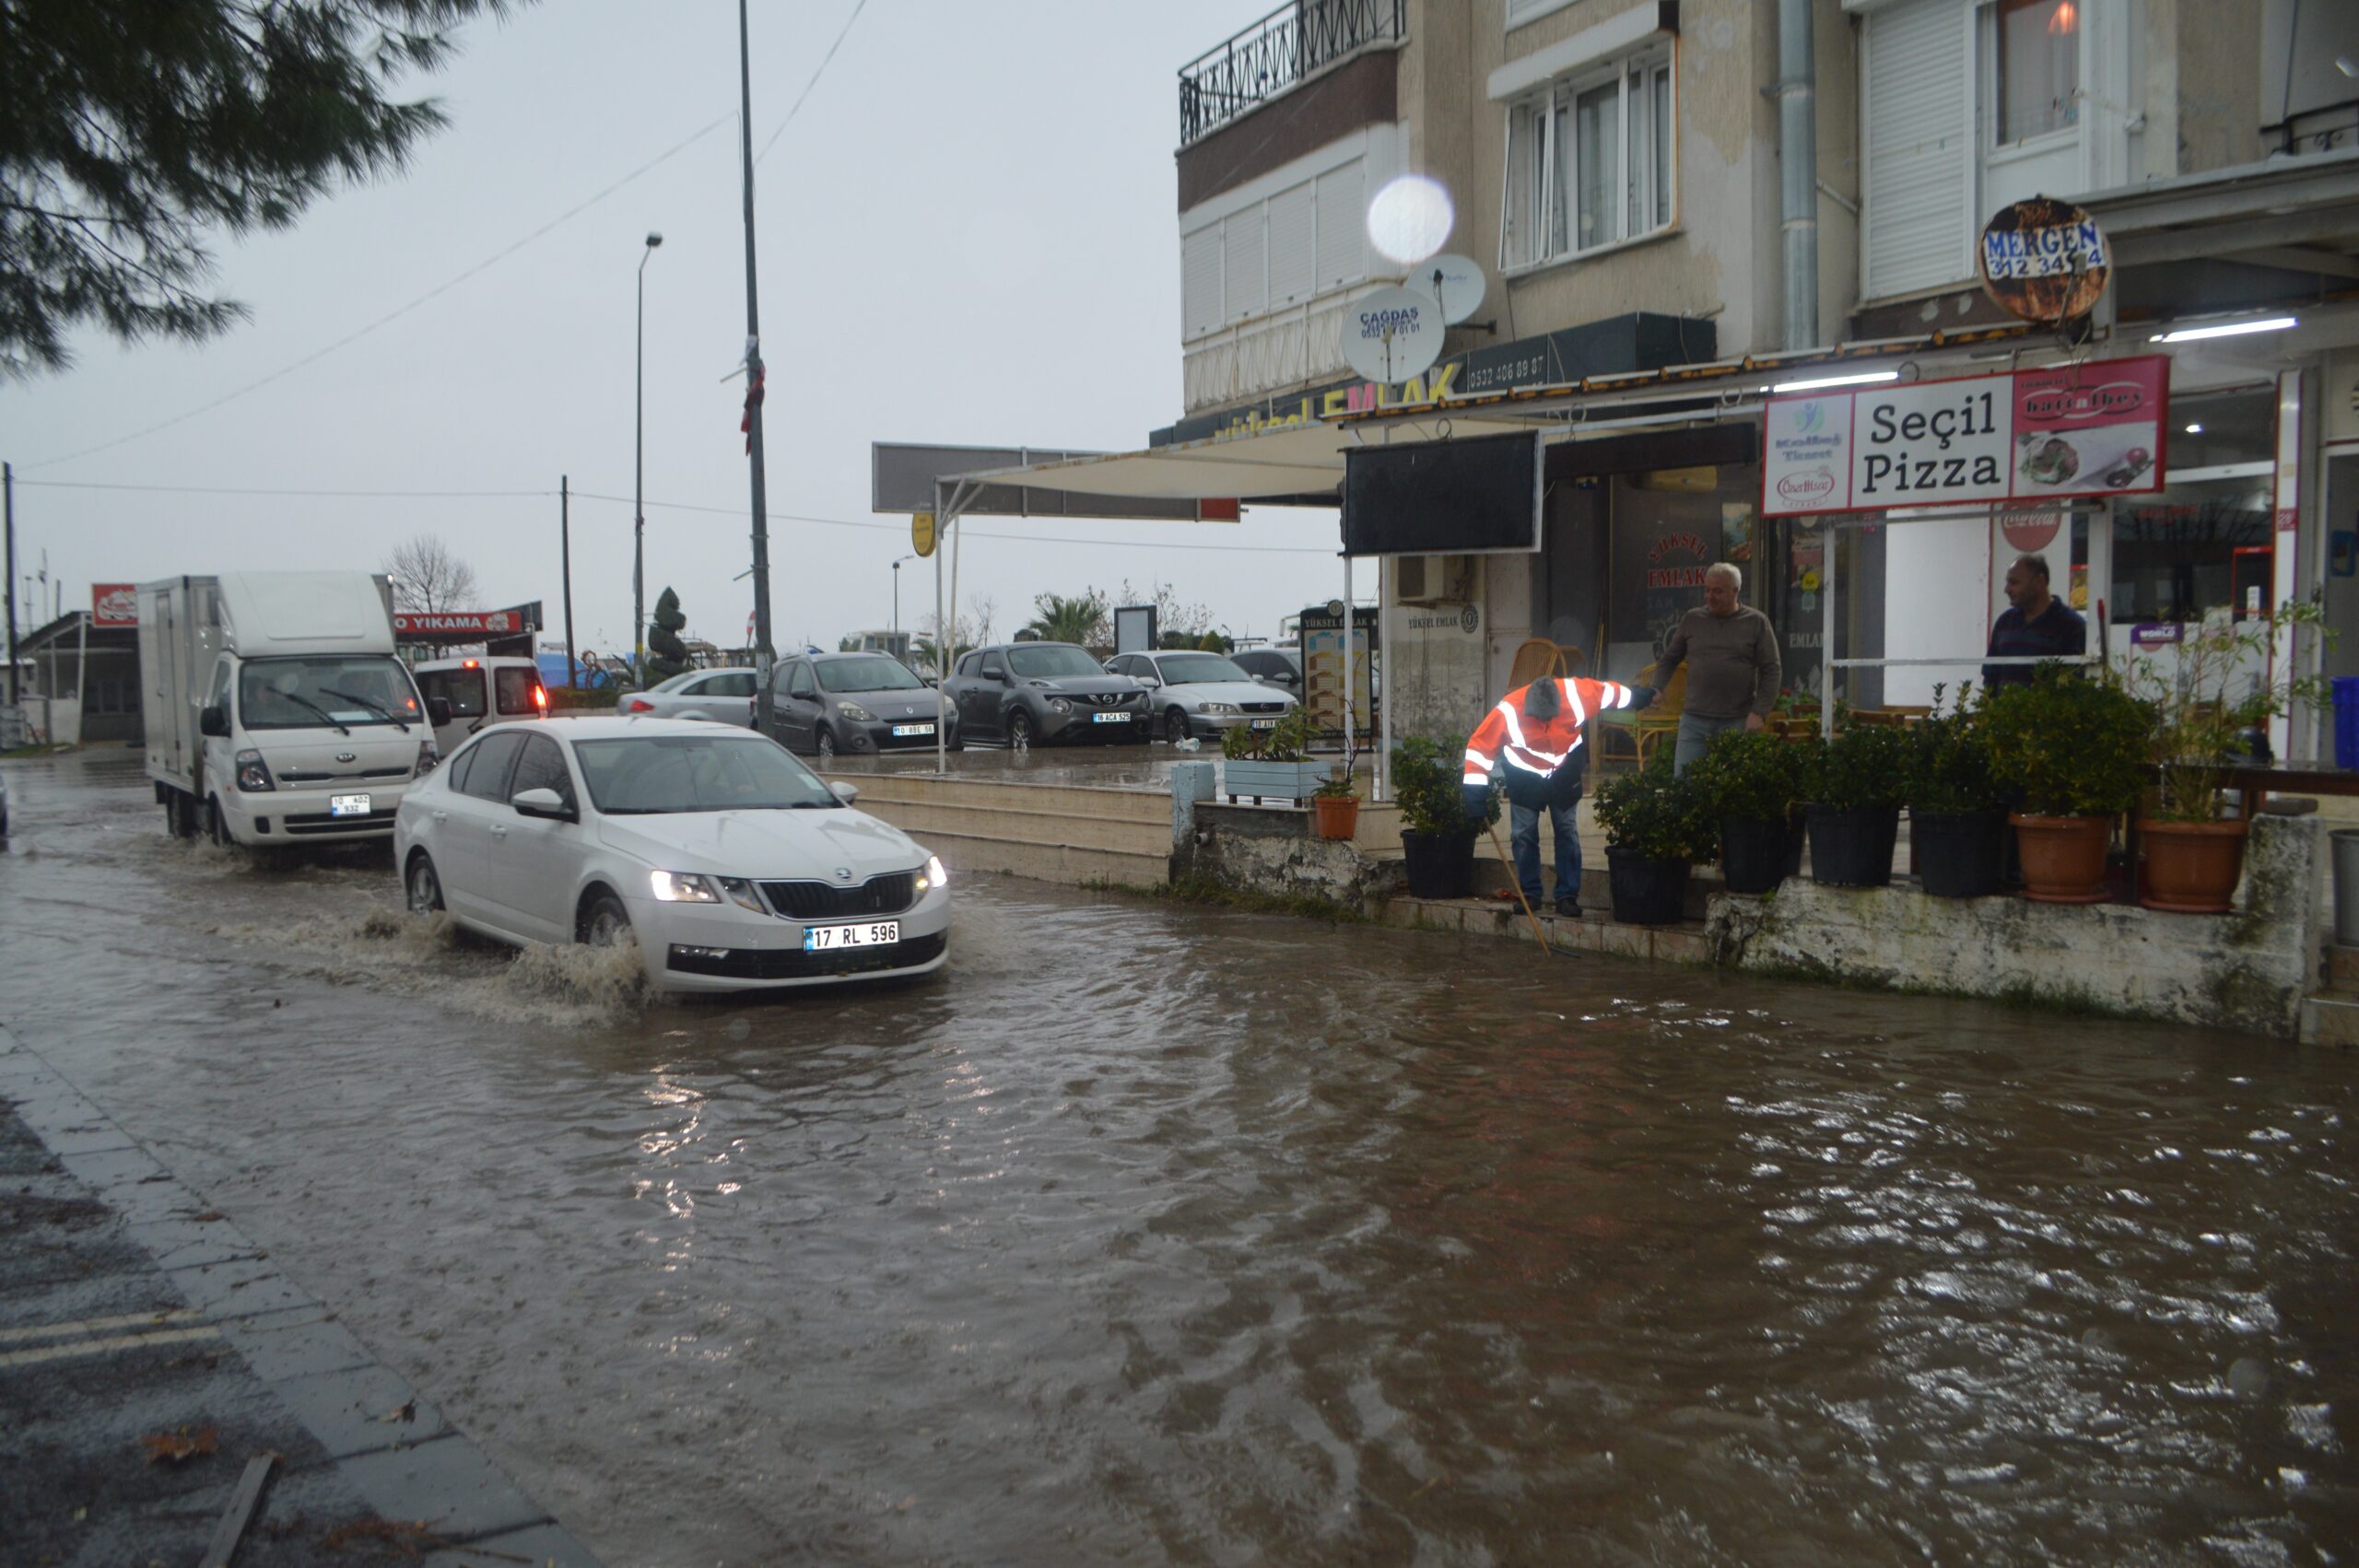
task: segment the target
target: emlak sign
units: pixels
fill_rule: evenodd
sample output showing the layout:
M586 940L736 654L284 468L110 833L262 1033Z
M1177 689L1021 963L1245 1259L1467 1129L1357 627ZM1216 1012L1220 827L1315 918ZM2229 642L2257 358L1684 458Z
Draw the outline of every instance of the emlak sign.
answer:
M2149 356L2006 374L1773 396L1765 413L1762 514L1790 516L1957 504L2028 503L2078 497L2153 492L2161 489L2169 367L2166 356Z

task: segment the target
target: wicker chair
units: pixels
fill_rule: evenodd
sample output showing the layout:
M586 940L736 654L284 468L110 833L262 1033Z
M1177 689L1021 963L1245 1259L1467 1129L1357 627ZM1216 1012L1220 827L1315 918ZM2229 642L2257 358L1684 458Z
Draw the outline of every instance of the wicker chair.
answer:
M1563 652L1556 644L1545 638L1531 638L1520 643L1512 658L1507 684L1508 691L1518 690L1532 682L1551 675L1562 677L1567 673Z

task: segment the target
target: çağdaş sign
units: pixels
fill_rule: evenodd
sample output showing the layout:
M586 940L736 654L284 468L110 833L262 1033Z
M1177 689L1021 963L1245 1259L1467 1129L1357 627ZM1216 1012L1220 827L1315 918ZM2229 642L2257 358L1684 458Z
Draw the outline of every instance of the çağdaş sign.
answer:
M2101 298L2111 274L2107 246L2095 219L2072 204L2046 197L2036 197L2003 207L1986 226L1977 251L1982 287L1994 303L2018 318L2040 323L2059 323L2088 313Z
M2049 501L2072 497L2143 493L2161 490L2169 363L2165 356L2145 356L2038 370L1775 397L1766 404L1764 421L1763 516L1790 516L1957 504Z

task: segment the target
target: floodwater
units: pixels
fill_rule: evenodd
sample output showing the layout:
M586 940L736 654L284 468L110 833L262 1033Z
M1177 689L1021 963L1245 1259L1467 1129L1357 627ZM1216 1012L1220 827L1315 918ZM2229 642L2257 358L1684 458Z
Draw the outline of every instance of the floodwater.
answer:
M505 954L413 923L380 861L263 867L165 838L133 753L11 766L19 829L0 866L0 1012L14 1029L260 1244L607 1561L619 1564L2346 1562L2359 1532L2353 1056L2243 1038L1747 981L1486 942L1101 898L1003 879L961 883L950 965L931 982L750 1002L650 1005L606 954Z

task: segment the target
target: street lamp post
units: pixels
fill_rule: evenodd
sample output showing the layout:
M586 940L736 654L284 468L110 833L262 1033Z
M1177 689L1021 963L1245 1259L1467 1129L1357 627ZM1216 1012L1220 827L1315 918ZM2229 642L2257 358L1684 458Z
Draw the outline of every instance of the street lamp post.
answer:
M643 395L644 270L653 250L663 243L661 232L651 231L647 235L638 273L638 318L635 376L634 542L634 642L633 680L644 685L644 635L645 622L643 539Z
M903 562L919 558L913 554L898 557L892 561L893 604L891 628L897 637L899 630L898 603L898 571Z

